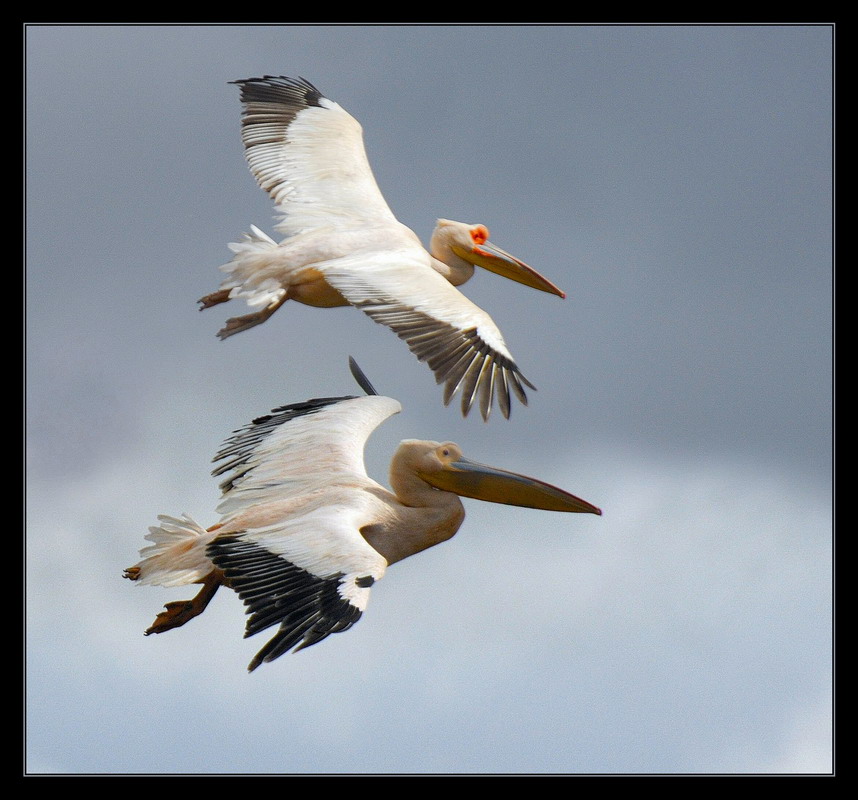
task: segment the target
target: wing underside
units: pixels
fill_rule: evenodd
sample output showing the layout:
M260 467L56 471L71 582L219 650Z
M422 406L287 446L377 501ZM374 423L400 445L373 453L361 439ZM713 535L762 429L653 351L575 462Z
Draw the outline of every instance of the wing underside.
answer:
M512 392L522 404L528 404L524 386L536 389L522 374L507 347L499 330L489 315L473 303L439 274L424 264L425 252L409 251L376 252L371 263L363 256L339 260L323 267L326 280L354 305L377 322L390 328L404 341L419 360L426 362L435 375L437 383L444 384L444 403L449 404L456 391L461 392L461 411L465 416L476 402L483 417L487 419L495 400L505 418L510 416Z
M222 477L221 532L207 545L206 554L225 575L226 582L242 597L249 615L246 636L279 624L277 632L250 664L251 670L291 649L300 650L356 623L367 604L370 586L383 576L388 562L361 536L360 528L372 520L379 487L367 477L363 461L363 447L370 433L385 419L400 410L398 401L376 395L364 397L322 398L278 408L235 433L217 453L214 474Z
M241 134L249 167L260 186L272 197L283 217L277 228L290 236L309 229L330 226L339 227L344 219L351 225L355 220L395 222L395 218L379 190L367 158L360 124L338 104L325 97L310 83L302 79L268 76L234 82L241 86L241 101L243 105Z
M208 554L217 567L223 570L228 583L244 601L248 615L245 636L251 636L274 625L279 625L277 632L256 655L247 668L251 671L264 662L269 662L290 650L297 651L321 641L331 634L347 630L359 619L368 596L359 606L343 595L342 590L349 587L366 593L376 578L371 574L353 576L337 573L322 577L275 554L258 542L239 534L218 536L208 547Z

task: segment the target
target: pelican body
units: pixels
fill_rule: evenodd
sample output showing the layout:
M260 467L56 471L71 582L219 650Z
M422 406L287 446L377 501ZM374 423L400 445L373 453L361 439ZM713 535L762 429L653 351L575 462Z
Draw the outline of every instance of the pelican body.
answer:
M200 299L201 310L241 297L259 311L229 319L218 335L223 339L263 323L288 299L319 308L353 305L395 332L421 361L426 362L444 388L445 405L461 389L462 413L466 415L478 397L482 418L487 419L495 397L503 416L510 417L510 390L526 405L525 387L535 388L520 372L492 318L458 291L479 266L536 289L565 297L562 291L528 265L489 242L486 226L438 219L427 253L416 234L396 219L377 186L365 152L360 123L306 80L268 76L238 81L243 107L241 133L248 165L258 184L271 196L281 217L275 228L286 237L279 243L253 225L240 242L228 245L235 255L222 269L226 274L220 289Z
M384 575L388 566L452 538L466 517L461 497L555 511L602 514L597 507L546 482L469 461L454 442L403 440L391 460L389 490L367 476L363 459L364 444L376 426L402 409L397 400L375 394L314 399L279 407L234 433L216 454L213 475L221 477L220 522L205 530L190 517L161 516L146 538L154 544L141 550L142 560L123 574L140 584L167 586L203 584L193 600L168 603L145 633L159 633L180 626L202 612L221 584L230 587L243 599L248 615L245 637L276 625L279 629L249 664L250 671L290 650L297 651L353 626L366 608L371 588Z

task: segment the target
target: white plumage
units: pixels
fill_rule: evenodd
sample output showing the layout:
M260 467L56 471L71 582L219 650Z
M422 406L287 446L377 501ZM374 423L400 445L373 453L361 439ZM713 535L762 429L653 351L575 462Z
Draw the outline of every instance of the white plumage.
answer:
M522 375L492 318L454 288L471 278L476 264L516 281L563 297L563 292L529 266L489 243L486 227L439 219L427 252L414 232L396 220L376 184L364 148L360 123L305 80L270 76L238 81L243 105L242 136L251 173L274 201L281 218L275 227L287 238L278 243L254 225L241 241L230 245L234 258L222 268L227 275L219 290L200 299L203 309L240 297L259 311L229 320L219 334L223 339L264 322L289 298L315 307L356 306L382 325L390 327L435 374L438 383L445 383L445 404L460 390L464 415L478 398L482 416L487 419L495 399L505 417L510 414L510 391L526 404L525 386L535 387Z
M299 650L352 626L366 609L371 586L383 577L389 565L452 538L465 518L460 496L557 511L601 513L596 507L547 483L470 462L452 442L405 440L399 445L390 466L390 491L366 475L363 447L375 427L402 408L396 400L373 393L365 397L320 398L275 409L230 436L216 456L213 474L221 479L222 499L217 507L221 520L206 530L189 517L161 516L146 538L153 543L141 551L142 560L125 571L125 576L144 585L176 586L197 583L204 585L194 600L169 602L146 633L159 633L180 626L203 611L220 584L235 589L248 608L247 637L277 624L278 631L249 664L251 670L291 649ZM355 372L365 391L375 392L363 376Z

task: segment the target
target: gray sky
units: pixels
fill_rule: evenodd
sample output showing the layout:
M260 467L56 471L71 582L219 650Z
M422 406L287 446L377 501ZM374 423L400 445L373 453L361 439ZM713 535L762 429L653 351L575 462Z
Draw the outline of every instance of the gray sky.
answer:
M828 772L831 768L832 30L823 26L31 27L26 30L27 152L27 769L33 773L607 773ZM454 540L390 568L357 626L314 647L245 673L265 634L244 641L244 608L233 592L221 591L202 618L159 637L141 636L163 604L190 592L137 586L123 580L158 513L187 514L213 525L218 492L209 461L230 432L275 406L318 396L359 393L347 369L354 354L379 391L401 400L404 409L368 442L367 470L384 484L391 453L401 438L454 439L473 459L540 477L603 507L604 517L555 514L466 501L467 519ZM289 304L264 325L221 343L214 333L241 305L197 313L196 299L217 288L230 243L254 223L273 236L273 207L247 170L240 141L238 89L227 81L267 74L303 75L360 120L376 178L394 213L426 242L437 216L487 224L494 242L525 260L568 292L565 301L482 272L463 291L494 317L519 365L539 390L506 421L444 408L432 375L393 334L353 309L320 310Z

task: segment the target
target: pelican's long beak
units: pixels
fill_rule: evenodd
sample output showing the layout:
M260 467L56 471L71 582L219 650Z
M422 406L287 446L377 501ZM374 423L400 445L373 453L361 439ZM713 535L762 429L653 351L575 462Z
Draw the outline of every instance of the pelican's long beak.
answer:
M442 471L430 474L420 473L421 477L432 486L462 496L492 502L555 511L602 514L600 509L584 500L553 486L533 478L483 465L464 458L449 463Z
M480 266L494 273L536 289L557 295L564 299L566 294L554 284L531 267L508 253L489 242L475 243L469 250L456 245L451 248L458 256L475 265Z

